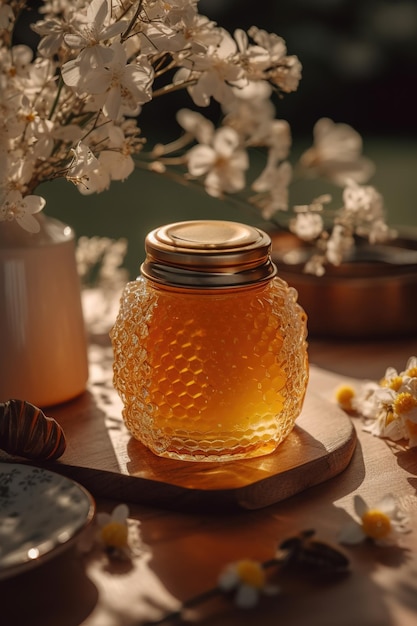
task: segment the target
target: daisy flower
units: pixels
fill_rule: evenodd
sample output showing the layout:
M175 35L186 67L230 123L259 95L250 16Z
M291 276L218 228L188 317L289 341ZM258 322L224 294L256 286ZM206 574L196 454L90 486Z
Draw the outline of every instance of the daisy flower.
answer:
M115 556L119 558L129 558L130 554L130 549L128 539L128 528L127 519L129 514L129 510L126 504L120 504L113 510L111 514L103 512L97 514L97 521L99 528L99 539L111 556Z
M354 387L347 384L345 384L338 387L335 394L336 400L340 407L346 411L353 411L353 403L356 393Z
M236 605L241 608L253 608L257 604L261 594L270 595L275 595L280 591L278 587L267 584L265 571L261 563L250 559L245 559L228 565L221 574L218 581L218 585L221 590L225 592L234 591L236 596L234 596Z
M350 522L342 529L339 537L339 541L344 544L356 544L368 539L379 545L396 545L399 535L410 532L411 528L409 527L407 517L392 494L387 494L373 507L369 507L360 495L354 496L354 507L357 519Z
M364 383L358 393L353 396L351 400L352 408L362 415L365 421L364 430L376 436L394 441L407 440L410 447L417 446L417 356L409 357L405 370L401 372L392 367L388 367L383 378L378 382L368 382Z

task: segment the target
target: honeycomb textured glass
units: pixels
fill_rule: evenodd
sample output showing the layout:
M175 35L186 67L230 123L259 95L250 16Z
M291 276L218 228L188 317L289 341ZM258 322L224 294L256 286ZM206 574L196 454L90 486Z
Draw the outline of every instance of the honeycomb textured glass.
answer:
M111 333L114 355L114 384L124 403L123 417L131 434L158 455L182 460L215 461L254 457L272 452L291 431L301 410L308 380L308 372L305 313L296 301L297 293L278 277L252 288L202 291L161 288L142 277L127 284L123 293L118 317Z

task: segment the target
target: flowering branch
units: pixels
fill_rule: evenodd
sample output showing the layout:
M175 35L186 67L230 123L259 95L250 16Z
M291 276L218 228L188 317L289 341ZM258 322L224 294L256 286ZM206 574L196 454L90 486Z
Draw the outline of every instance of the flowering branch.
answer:
M296 91L301 77L301 63L295 55L288 55L284 39L253 26L247 32L237 28L232 35L197 11L198 0L165 3L161 0L139 0L126 6L118 0L62 0L58 3L46 0L40 8L41 18L32 25L40 39L35 54L26 45L10 45L17 18L25 3L21 0L0 4L0 220L16 220L23 228L35 232L40 228L35 215L46 203L35 191L40 184L60 176L75 184L82 194L98 193L108 189L113 180L124 180L131 175L137 162L146 161L152 171L201 184L207 194L220 199L235 197L261 217L309 242L314 250L305 270L321 276L327 263L340 264L353 247L357 236L369 239L371 243L383 241L393 235L385 222L382 198L373 187L363 186L373 173L373 164L362 155L362 139L351 127L323 118L314 127L314 145L302 155L295 169L306 177L323 177L343 189L341 207L329 222L325 208L331 198L323 195L301 206L291 206L289 194L295 173L289 160L291 133L287 121L277 118L272 98ZM155 99L179 90L187 91L194 108L202 110L214 100L220 105L221 115L218 126L195 109L181 109L176 116L184 136L168 145L144 151L145 140L138 125L142 109ZM253 182L249 182L250 154L262 151L265 158L263 169Z

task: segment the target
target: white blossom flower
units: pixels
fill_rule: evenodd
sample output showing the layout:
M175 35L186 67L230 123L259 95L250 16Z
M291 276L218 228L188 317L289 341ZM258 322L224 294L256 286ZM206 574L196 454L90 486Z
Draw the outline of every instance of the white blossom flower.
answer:
M361 186L352 180L348 180L343 193L344 205L347 210L361 215L365 214L368 219L371 220L382 215L382 209L383 203L381 195L371 186Z
M304 241L309 241L317 238L321 233L323 229L323 218L318 212L299 212L293 220L291 220L290 225L291 231Z
M63 15L61 19L54 17L44 20L40 20L35 24L32 25L32 29L41 37L38 47L38 53L45 57L51 57L57 53L64 44L64 36L70 32L71 27L66 21L65 15Z
M300 81L302 68L300 61L295 55L287 56L286 44L283 38L273 33L269 33L254 26L247 31L257 44L268 52L270 63L268 70L267 76L269 80L283 91L288 93L296 90Z
M221 590L225 592L235 591L235 604L241 608L253 608L257 603L261 594L272 595L279 593L279 587L270 585L266 581L265 571L260 563L249 559L245 559L229 565L225 569L218 578L218 585Z
M67 84L75 86L93 68L99 67L105 62L111 59L112 52L107 45L101 45L122 32L128 26L126 21L109 22L109 0L93 0L87 4L86 21L81 17L77 29L74 23L74 32L64 35L64 41L69 47L82 50L77 58L64 64L62 68L62 77Z
M368 238L371 243L381 242L385 241L393 235L393 232L384 221L384 210L383 199L380 193L372 186L361 186L349 179L343 193L344 208L343 206L341 220L346 224L350 223L351 230L360 236Z
M277 166L274 159L269 159L265 167L261 173L252 184L252 189L258 192L270 191L275 194L275 197L280 197L282 201L279 204L279 206L275 206L275 210L287 210L288 206L288 186L292 177L292 169L291 165L287 160ZM285 194L282 193L285 189Z
M227 103L223 107L225 114L224 124L235 129L244 140L246 146L264 146L268 148L268 153L267 157L269 165L275 165L288 157L291 141L291 134L289 124L284 120L275 119L275 109L272 104L267 98L259 97L259 93L248 98L243 97L247 90L243 88L236 91L236 99Z
M90 195L94 193L101 193L109 188L112 180L125 180L131 173L134 167L134 163L129 154L125 154L118 150L103 150L96 159L95 166L83 173L80 180L74 182L78 185L81 195Z
M130 154L116 149L103 150L99 155L98 160L101 167L107 170L111 180L118 180L123 181L127 179L133 171L135 166L132 158Z
M141 105L151 99L151 88L153 77L153 70L146 60L140 62L127 63L126 52L122 45L116 41L110 48L112 54L111 58L102 65L95 68L86 76L84 88L91 94L103 94L102 98L97 98L97 103L101 105L105 115L114 120L122 113L133 116L139 113Z
M43 208L45 204L45 199L40 196L34 195L28 195L24 196L17 190L12 190L2 196L0 192L0 221L3 220L11 221L15 220L23 229L33 233L39 232L40 228L39 222L34 218L34 214L39 213Z
M167 51L172 52L183 50L186 46L186 39L182 30L178 30L170 25L156 21L149 20L149 24L142 26L141 51L146 54L154 53L162 48Z
M8 72L13 80L17 81L22 78L26 77L29 66L33 59L33 50L28 46L23 44L19 44L6 51L2 51L2 66L3 72Z
M340 542L346 544L356 544L368 539L379 545L393 545L398 541L399 535L410 532L409 521L405 513L400 506L396 499L392 494L388 494L381 499L374 507L369 507L365 502L362 497L358 495L354 496L354 507L357 519L351 521L342 529L339 538Z
M326 243L325 257L332 264L336 266L340 265L347 256L349 252L353 249L355 243L351 231L340 224L335 224L329 237Z
M292 141L289 124L284 120L274 120L270 123L268 135L265 138L265 143L269 149L268 159L271 159L277 161L281 161L287 158L288 156Z
M177 113L176 118L181 127L201 144L209 144L212 140L215 131L215 127L213 123L198 112L187 109L180 109Z
M168 18L170 23L175 25L178 30L180 26L187 46L192 54L204 54L209 47L215 47L220 44L223 34L223 29L218 28L217 24L205 16L198 13L196 6L192 0L179 20L170 19L176 13L171 10ZM173 4L174 3L170 2L169 5L172 10ZM164 7L168 4L164 2Z
M258 204L264 219L270 219L278 211L288 211L288 189L292 176L292 168L289 162L285 161L277 166L268 162L265 168L257 179L253 182L252 187L255 191L261 192L267 192L266 195L259 199Z
M0 7L0 29L3 29L7 31L11 29L14 23L15 19L13 11L11 7L7 4L1 2Z
M271 66L271 55L267 49L260 45L254 45L250 43L248 35L243 29L236 29L234 32L234 37L236 41L241 58L244 60L245 69L249 80L265 78L265 71ZM285 49L285 42L284 44L284 51Z
M68 167L65 175L66 179L74 183L74 184L89 188L91 173L99 167L98 161L91 150L87 145L80 141L72 151L73 157L71 162Z
M56 68L51 59L37 57L27 68L27 78L22 85L24 88L24 94L43 116L47 120L55 97L54 89L57 83Z
M266 31L255 26L252 26L248 32L254 41L262 48L267 51L270 63L278 63L284 59L287 51L284 39L274 33L269 33Z
M25 94L21 101L21 105L17 115L20 120L24 129L25 137L28 147L30 146L33 152L33 155L40 159L47 159L50 155L53 149L54 143L52 136L53 126L53 122L43 117L36 109Z
M243 70L236 62L235 56L237 51L236 43L228 32L219 28L218 33L222 36L219 44L215 46L209 46L203 55L191 55L184 63L184 68L176 74L175 82L187 81L191 76L195 76L195 83L188 87L188 91L195 104L202 107L208 106L212 97L219 103L226 102L233 97L232 85L238 86L244 84L244 75Z
M96 162L96 167L88 170L88 173L85 172L80 179L75 180L70 177L66 176L67 180L75 183L80 193L86 196L105 191L109 189L111 182L111 178L108 165L104 160L104 164L98 158Z
M200 177L208 194L220 198L227 194L238 194L238 201L284 229L291 223L301 237L313 237L315 247L305 269L321 275L326 263L340 263L356 235L374 244L394 235L386 224L382 200L374 188L358 188L351 182L345 187L343 207L327 220L323 210L322 230L319 234L320 216L297 216L299 209L290 204L290 184L296 180L290 160L291 134L288 122L277 118L273 99L275 91L282 95L298 88L302 68L297 56L288 54L284 38L253 26L246 31L238 29L232 34L197 11L197 0L144 0L140 2L121 2L113 0L45 0L39 8L40 18L31 25L40 38L36 50L24 44L14 45L14 28L18 11L26 11L25 2L0 3L0 220L13 218L26 227L35 228L34 213L45 201L33 199L38 185L62 177L75 184L81 194L98 193L108 188L113 180L126 180L136 165L186 182ZM363 184L372 172L371 163L362 156L362 140L351 127L324 119L315 126L315 145L302 157L300 172L321 175L343 185L349 179ZM141 123L142 109L154 100L178 90L188 91L195 109L218 102L222 121L216 124L195 110L180 109L176 117L184 132L170 143L147 146ZM306 212L316 213L313 203L306 203ZM9 192L19 192L10 205ZM248 172L252 152L254 169ZM283 218L280 212L291 212L291 216ZM9 197L7 211L2 203Z
M223 127L215 132L211 145L197 145L189 151L187 156L188 168L191 175L196 177L205 176L204 183L207 193L216 197L221 196L224 192L231 193L241 190L245 185L245 172L249 166L247 153L240 146L238 134L231 128Z
M323 254L317 254L312 254L310 258L307 261L304 267L304 271L309 274L316 275L314 276L320 277L325 274L325 264L326 260Z
M304 152L300 159L300 164L303 169L314 175L321 175L342 186L350 180L360 183L367 181L374 172L374 165L370 160L362 156L362 140L359 134L350 126L346 124L338 124L327 118L322 118L314 125L314 143L313 147Z

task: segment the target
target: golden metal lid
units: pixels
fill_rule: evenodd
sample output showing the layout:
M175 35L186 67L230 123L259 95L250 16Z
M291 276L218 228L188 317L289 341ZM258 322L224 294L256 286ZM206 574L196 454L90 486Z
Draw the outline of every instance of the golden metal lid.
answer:
M276 268L271 259L271 241L269 236L258 228L234 222L215 220L198 220L174 223L155 229L145 239L146 259L141 268L142 275L160 284L193 288L217 288L250 285L271 279L276 273Z

